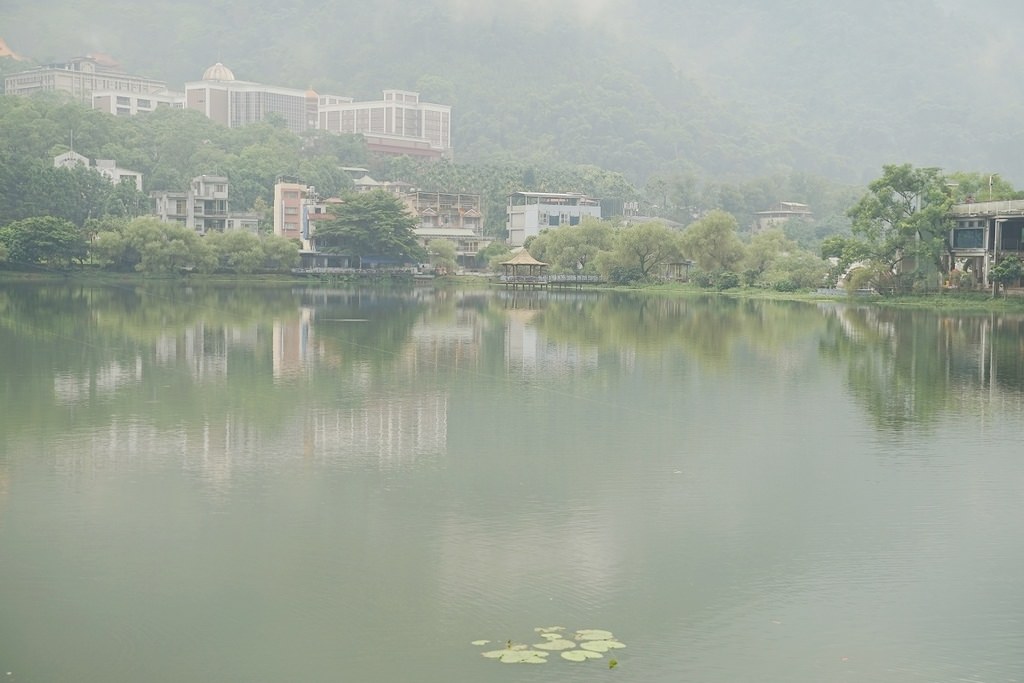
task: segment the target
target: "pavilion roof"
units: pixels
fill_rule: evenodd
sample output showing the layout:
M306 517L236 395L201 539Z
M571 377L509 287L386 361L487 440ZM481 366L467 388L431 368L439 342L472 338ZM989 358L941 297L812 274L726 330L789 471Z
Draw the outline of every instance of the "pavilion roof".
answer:
M518 251L510 260L501 263L501 265L523 265L544 266L548 266L549 264L536 260L525 248Z

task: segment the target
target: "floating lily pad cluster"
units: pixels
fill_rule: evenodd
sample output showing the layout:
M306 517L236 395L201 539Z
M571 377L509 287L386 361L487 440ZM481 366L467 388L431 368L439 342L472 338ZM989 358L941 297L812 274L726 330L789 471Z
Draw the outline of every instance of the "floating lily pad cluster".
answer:
M573 662L581 662L591 659L600 659L610 650L627 647L622 642L618 641L610 631L595 629L583 629L567 635L565 628L560 626L534 628L544 642L528 645L507 640L503 648L482 652L483 657L495 659L503 663L522 663L539 664L546 663L553 652L558 652L561 658ZM471 643L475 646L481 647L492 643L488 640L478 640Z

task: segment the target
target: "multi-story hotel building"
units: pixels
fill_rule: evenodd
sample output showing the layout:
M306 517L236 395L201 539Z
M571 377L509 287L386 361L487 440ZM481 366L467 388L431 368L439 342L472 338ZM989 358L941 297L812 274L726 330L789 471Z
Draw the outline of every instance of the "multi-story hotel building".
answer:
M347 98L332 96L320 96L318 128L335 133L362 134L370 151L431 157L451 156L451 106L419 102L419 93L400 90L384 90L382 100L357 102Z
M88 56L73 59L67 62L47 65L12 74L5 78L5 95L31 95L38 92L67 92L82 103L91 104L93 93L97 91L112 91L120 93L138 93L143 94L166 90L166 82L127 74L107 61L95 57Z
M315 92L237 80L229 68L218 62L204 71L202 80L185 83L185 107L203 112L210 119L230 127L237 127L265 120L270 115L275 114L281 116L289 130L298 134L316 126L316 109L318 96Z

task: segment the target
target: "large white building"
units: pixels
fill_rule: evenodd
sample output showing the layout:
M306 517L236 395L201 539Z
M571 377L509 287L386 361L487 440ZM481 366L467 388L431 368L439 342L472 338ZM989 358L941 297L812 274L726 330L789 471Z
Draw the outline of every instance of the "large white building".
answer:
M123 73L112 60L95 56L87 56L73 59L67 62L47 65L12 74L4 79L4 93L11 95L30 95L40 92L65 92L84 104L91 104L93 93L97 91L114 91L122 94L137 93L143 94L167 90L166 82Z
M542 229L566 225L578 225L584 217L602 218L600 200L580 194L566 193L515 192L508 196L506 229L508 244L513 247L522 246L527 238L538 235Z
M165 107L176 109L183 109L185 105L185 94L166 90L143 93L134 93L115 90L97 90L92 92L92 108L100 110L110 114L121 116L130 116L153 111L158 108Z
M95 165L86 157L72 150L53 157L54 168L72 168L79 166L91 168L99 173L113 184L118 185L124 181L131 182L138 191L142 191L142 173L122 168L117 165L115 160L103 159L95 159Z
M363 135L370 150L385 153L432 157L451 156L451 106L420 102L419 93L400 90L384 90L382 100L357 102L349 98L333 96L319 96L317 128L331 132Z

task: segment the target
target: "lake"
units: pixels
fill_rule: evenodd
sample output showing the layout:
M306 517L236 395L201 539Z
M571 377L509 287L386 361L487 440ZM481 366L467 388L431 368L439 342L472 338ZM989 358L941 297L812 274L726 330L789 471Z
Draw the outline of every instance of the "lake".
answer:
M827 303L742 301L719 296L414 288L402 291L281 286L109 286L14 284L0 287L0 675L11 682L268 681L808 682L1024 681L1024 316L888 310L843 300ZM609 630L625 647L577 664L552 651L544 664L508 664L480 655L512 643L546 644L536 628Z

